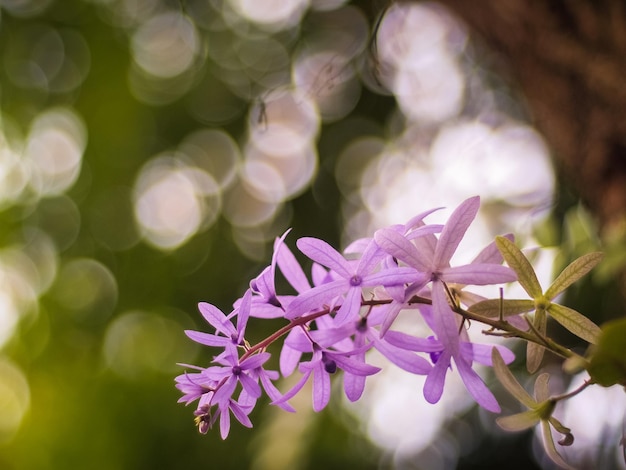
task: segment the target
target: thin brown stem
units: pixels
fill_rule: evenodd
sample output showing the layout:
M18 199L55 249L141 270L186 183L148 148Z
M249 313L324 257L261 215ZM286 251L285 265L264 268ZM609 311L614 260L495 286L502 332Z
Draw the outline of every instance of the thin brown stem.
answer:
M535 334L540 341L540 342L537 343L544 346L549 346L548 342L548 338L547 338L538 330L530 319L526 313L524 316L525 321L528 325L530 330Z
M275 341L296 327L302 326L311 321L328 314L332 311L326 308L321 311L309 314L292 320L287 324L266 338L247 349L246 351L240 359L242 361L256 352L263 350Z
M511 337L515 337L544 346L547 349L564 358L568 358L576 355L572 351L562 346L549 338L539 337L534 334L517 328L505 320L493 319L470 312L457 306L452 309L466 319L479 322L489 326L495 330L501 330ZM432 305L432 300L418 296L414 296L409 300L409 304L419 303Z
M557 355L567 359L577 354L549 338L539 334L531 326L531 331L525 331L517 328L505 320L486 317L468 311L456 304L451 305L452 310L462 316L465 320L478 322L491 327L490 332L484 332L487 334L517 338L540 345ZM294 328L305 325L311 321L328 314L334 312L327 307L319 311L292 320L286 325L246 350L240 360L244 360L256 352L264 349ZM362 306L372 307L391 303L392 299L385 299L362 300ZM432 299L415 295L408 300L407 305L419 304L432 305ZM495 329L500 331L503 333L496 333Z
M590 380L585 380L581 386L580 386L574 390L568 393L563 394L554 396L549 399L553 400L555 402L557 402L563 400L568 399L578 394L588 387L594 383Z

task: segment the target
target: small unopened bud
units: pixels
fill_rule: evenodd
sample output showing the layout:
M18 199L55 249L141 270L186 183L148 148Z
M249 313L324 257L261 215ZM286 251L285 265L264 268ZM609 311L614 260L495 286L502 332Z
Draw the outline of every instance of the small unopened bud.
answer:
M330 359L324 354L323 354L322 358L322 362L324 366L325 371L330 374L334 374L336 372L337 368L336 362L334 360Z
M566 433L561 440L558 441L559 444L563 446L571 446L573 443L574 442L574 438L573 434L570 433Z

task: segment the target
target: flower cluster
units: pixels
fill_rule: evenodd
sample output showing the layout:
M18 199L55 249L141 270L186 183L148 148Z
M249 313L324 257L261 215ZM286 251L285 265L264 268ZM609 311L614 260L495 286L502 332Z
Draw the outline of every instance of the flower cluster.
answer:
M500 408L494 396L473 368L474 364L492 365L492 351L495 347L506 364L515 358L506 347L472 343L467 335L467 323L458 311L484 299L464 290L466 286L500 284L517 280L516 272L502 264L503 258L494 243L486 247L471 264L451 267L450 261L479 208L479 197L464 201L451 215L445 225L428 224L424 220L432 211L418 215L406 223L379 230L373 238L357 240L341 254L324 241L314 238L300 238L295 245L312 262L311 281L284 241L287 233L275 242L271 264L250 282L250 287L227 315L209 303L199 303L200 312L216 332L186 331L193 341L217 349L210 367L185 366L192 370L176 378L177 387L183 394L181 402L189 403L199 400L195 415L200 432L204 433L218 421L222 438L226 438L230 429L231 414L244 426L251 427L250 413L264 392L274 405L293 412L288 401L301 390L307 381L312 380L314 411L322 410L330 401L331 377L342 370L345 396L352 401L358 400L363 393L367 377L381 370L366 362L366 352L375 349L392 363L410 373L426 376L423 394L428 403L436 403L442 395L447 374L456 369L469 393L479 405L492 412L499 412ZM245 336L249 317L286 319L287 323L268 337L252 345ZM423 317L431 332L422 338L393 329L400 310L412 308ZM302 376L291 389L282 394L272 382L297 372ZM267 348L280 340L279 371L265 369L271 355ZM283 295L275 290L277 268L295 291L296 295Z

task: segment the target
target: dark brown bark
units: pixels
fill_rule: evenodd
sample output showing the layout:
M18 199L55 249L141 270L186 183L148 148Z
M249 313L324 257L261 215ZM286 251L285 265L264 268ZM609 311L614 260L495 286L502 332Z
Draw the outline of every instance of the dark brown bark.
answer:
M503 57L509 73L518 83L526 99L536 126L542 132L553 149L558 169L598 217L602 227L607 228L626 220L626 2L622 0L489 0L439 0L465 21L475 37Z

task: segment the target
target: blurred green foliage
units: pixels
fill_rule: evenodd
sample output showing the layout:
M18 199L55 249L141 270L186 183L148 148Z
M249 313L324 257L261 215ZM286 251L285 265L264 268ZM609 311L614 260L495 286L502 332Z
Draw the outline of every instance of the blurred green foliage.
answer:
M230 469L251 468L260 450L254 444L254 432L235 425L227 442L220 441L218 434L200 435L193 423L192 408L176 403L180 395L172 379L184 370L175 363L209 362L211 352L197 348L183 333L184 328L205 328L195 304L205 299L227 310L267 260L254 261L243 255L233 240L233 227L221 217L209 230L202 231L176 250L162 251L138 240L131 204L132 188L140 168L154 155L173 148L190 132L208 126L189 111L195 94L219 84L206 82L217 69L210 63L196 77L196 89L160 106L139 101L129 88L132 34L142 18L124 17L124 9L184 12L184 6L202 8L202 2L153 1L133 2L66 0L49 2L46 8L28 10L29 2L0 2L0 80L2 131L12 142L25 138L31 123L41 112L59 106L70 107L81 117L87 130L88 142L77 181L63 194L42 197L25 197L8 205L0 215L0 246L29 246L29 230L41 230L55 243L58 273L51 286L20 315L19 324L3 348L0 369L4 382L0 387L0 413L16 413L15 407L27 408L24 414L0 428L0 469L88 469L209 468ZM10 74L10 61L29 58L39 46L43 65L55 61L54 53L71 55L72 50L48 51L49 41L59 32L77 34L88 50L85 79L75 86L53 86L51 81L33 84L20 81ZM333 179L333 163L323 163L314 188L283 209L298 231L336 242L339 238L338 192ZM372 452L360 452L366 442L349 438L341 421L325 415L319 437L304 446L300 468L368 468ZM84 259L113 276L111 292L94 300L90 298L91 281L87 271L71 272L71 264ZM209 127L222 127L233 136L244 135L248 103L242 98L235 114ZM209 93L201 104L210 110L218 98ZM256 428L263 428L264 415L259 411L252 416ZM311 420L310 413L293 419ZM261 326L259 337L271 326Z

